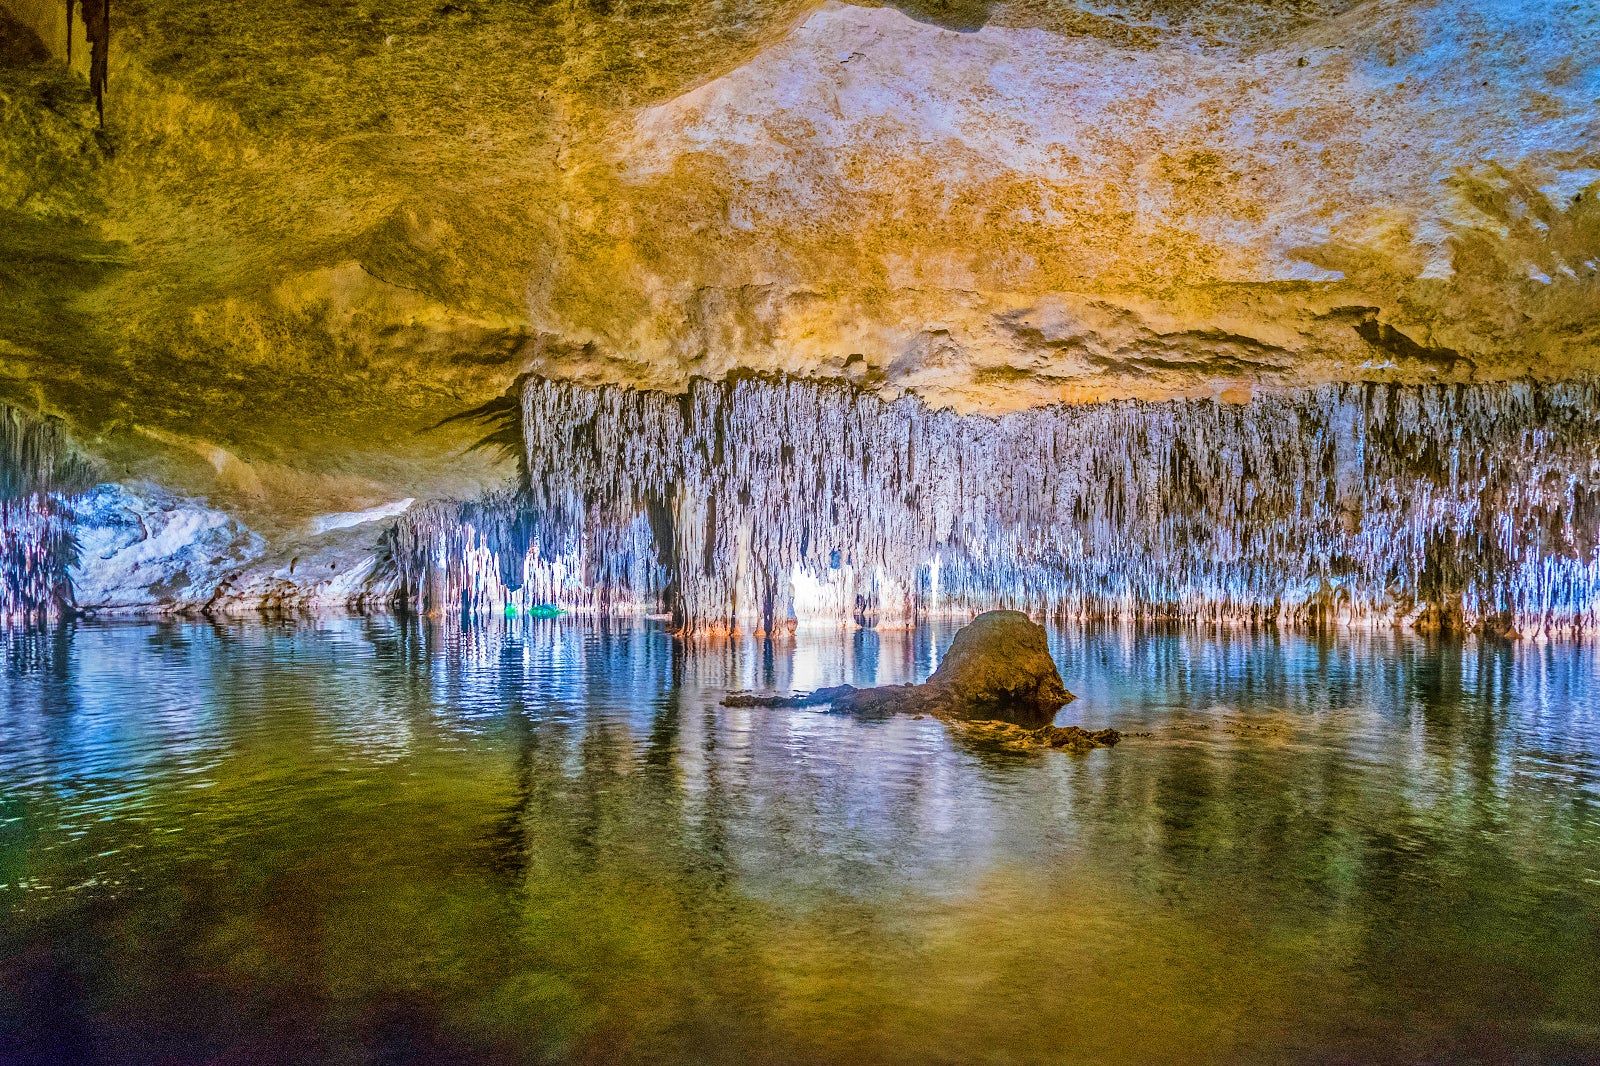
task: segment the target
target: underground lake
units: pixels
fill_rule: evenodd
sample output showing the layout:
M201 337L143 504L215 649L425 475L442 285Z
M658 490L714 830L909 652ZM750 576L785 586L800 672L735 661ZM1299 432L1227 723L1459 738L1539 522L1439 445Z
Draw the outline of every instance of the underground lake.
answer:
M0 1066L1392 1066L1600 1066L1600 1L1575 0L0 0Z
M949 645L954 625L686 646L657 624L524 619L458 626L376 617L301 623L71 623L10 639L0 717L0 1062L36 1062L1589 1062L1600 1054L1600 688L1596 648L1375 636L1336 638L1052 627L1048 644L1075 699L1056 721L1124 732L1118 745L1082 753L997 750L929 715L867 720L818 708L724 708L728 692L924 681Z

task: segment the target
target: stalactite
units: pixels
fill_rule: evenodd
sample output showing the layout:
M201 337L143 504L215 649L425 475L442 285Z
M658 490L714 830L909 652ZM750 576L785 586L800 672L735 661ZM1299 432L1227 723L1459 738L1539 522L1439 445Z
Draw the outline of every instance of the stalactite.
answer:
M96 479L96 468L74 447L61 421L51 418L37 418L17 408L0 403L0 500L11 500L55 492L76 493L88 488Z
M1210 400L1061 406L990 418L931 410L912 397L893 402L832 383L742 377L720 382L696 381L683 396L528 380L522 390L527 489L497 506L530 524L531 567L565 566L541 591L574 607L663 605L689 630L778 629L799 619L901 625L933 613L1012 607L1060 617L1179 618L1310 625L1361 622L1562 634L1595 631L1600 593L1600 391L1593 382L1470 386L1333 385L1230 404ZM446 573L471 556L464 548L433 556ZM478 550L491 523L482 512L469 521Z
M90 49L89 83L100 121L104 124L104 91L108 76L110 25L110 0L82 0L80 9L76 0L66 0L67 57L70 64L72 52L73 20L75 11L79 9Z
M76 559L76 547L68 516L61 506L61 495L80 492L92 483L94 470L71 445L59 421L34 418L15 408L0 404L0 621L14 621L55 617L72 602L68 569Z
M649 524L642 516L625 525L596 528L592 542L572 536L572 527L532 508L523 493L507 491L474 501L443 501L412 508L395 522L383 539L380 580L394 581L400 606L420 613L447 615L510 611L523 614L538 606L556 604L593 614L637 614L652 611L664 592L664 574L651 560Z

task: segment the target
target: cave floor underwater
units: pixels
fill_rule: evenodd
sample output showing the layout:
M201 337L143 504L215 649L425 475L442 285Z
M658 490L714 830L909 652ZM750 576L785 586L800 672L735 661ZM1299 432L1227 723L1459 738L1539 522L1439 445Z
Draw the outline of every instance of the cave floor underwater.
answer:
M950 643L954 625L686 643L653 622L523 618L458 625L387 616L329 616L292 622L74 622L7 633L0 699L0 1063L1043 1062L1596 1062L1600 1051L1600 649L1583 642L1450 641L1387 633L1318 638L1233 631L1051 628L1048 644L1073 700L1055 722L1126 734L1117 747L1078 753L1001 750L927 715L865 719L812 707L724 707L729 692L926 681Z

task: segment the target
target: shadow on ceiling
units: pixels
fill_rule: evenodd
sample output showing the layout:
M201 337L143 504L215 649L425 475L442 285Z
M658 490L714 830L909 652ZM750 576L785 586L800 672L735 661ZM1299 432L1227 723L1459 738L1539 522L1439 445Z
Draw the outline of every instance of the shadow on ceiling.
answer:
M882 3L866 0L858 6L892 6L916 21L964 33L977 31L986 25L995 4L994 0L894 0Z

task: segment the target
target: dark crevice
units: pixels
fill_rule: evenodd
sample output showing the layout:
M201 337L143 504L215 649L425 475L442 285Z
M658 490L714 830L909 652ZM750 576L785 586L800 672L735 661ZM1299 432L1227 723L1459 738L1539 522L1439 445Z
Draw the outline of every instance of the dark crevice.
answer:
M1374 347L1399 358L1414 360L1445 369L1452 368L1462 357L1455 349L1424 346L1390 325L1378 322L1375 317L1369 317L1354 325L1354 330L1361 338Z

